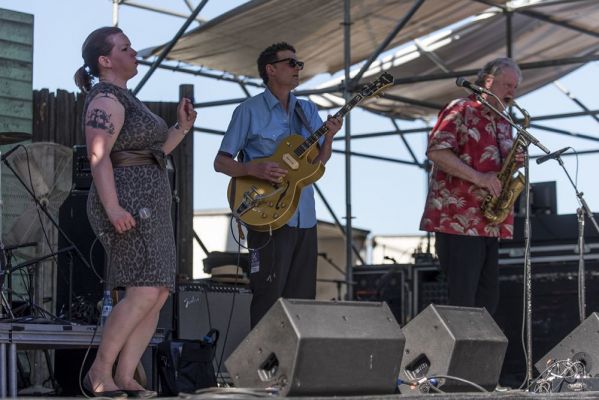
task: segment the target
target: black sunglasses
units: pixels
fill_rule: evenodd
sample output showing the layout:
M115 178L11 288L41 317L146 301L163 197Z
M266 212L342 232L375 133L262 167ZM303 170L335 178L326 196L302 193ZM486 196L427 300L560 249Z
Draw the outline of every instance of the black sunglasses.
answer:
M299 61L293 58L282 58L284 59L277 60L270 63L270 64L274 64L287 61L288 65L293 68L298 67L299 67L300 70L302 70L304 66L304 62L303 61Z

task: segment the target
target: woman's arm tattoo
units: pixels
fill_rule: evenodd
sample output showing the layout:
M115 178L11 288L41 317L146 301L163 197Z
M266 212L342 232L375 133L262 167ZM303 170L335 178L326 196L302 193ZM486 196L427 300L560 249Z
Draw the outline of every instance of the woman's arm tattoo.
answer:
M111 120L111 114L107 114L104 110L95 108L88 113L88 117L85 125L94 128L102 129L106 131L112 136L115 132L114 126Z

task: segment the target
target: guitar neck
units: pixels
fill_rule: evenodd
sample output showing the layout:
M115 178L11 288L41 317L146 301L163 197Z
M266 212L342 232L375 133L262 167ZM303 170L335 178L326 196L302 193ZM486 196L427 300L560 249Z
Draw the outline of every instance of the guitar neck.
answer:
M294 150L295 155L299 158L307 151L324 135L329 131L327 127L325 122L320 128L313 133L299 146ZM365 98L362 94L357 94L346 104L336 113L332 116L335 118L341 117L342 118L361 101Z

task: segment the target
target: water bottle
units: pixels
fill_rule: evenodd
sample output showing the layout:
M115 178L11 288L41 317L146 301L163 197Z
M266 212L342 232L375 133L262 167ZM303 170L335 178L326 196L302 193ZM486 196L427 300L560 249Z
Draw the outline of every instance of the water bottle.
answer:
M112 310L112 305L113 307L112 300L111 291L109 290L105 290L104 292L103 299L103 303L101 315L101 326L105 325L106 321Z

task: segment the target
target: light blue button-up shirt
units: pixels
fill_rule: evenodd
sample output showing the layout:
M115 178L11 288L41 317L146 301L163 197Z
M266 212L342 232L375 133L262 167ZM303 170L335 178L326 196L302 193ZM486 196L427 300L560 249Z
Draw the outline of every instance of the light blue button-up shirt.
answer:
M303 125L295 110L296 104L298 100L312 131L316 131L323 123L314 104L308 101L297 99L294 95L290 94L288 109L284 110L279 101L267 88L264 92L245 101L236 108L221 144L220 151L235 156L242 151L244 162L259 158L271 156L275 151L280 141L285 137L291 134L298 134L306 138L311 134ZM309 185L302 190L297 210L288 223L289 227L310 228L316 225L316 218L314 192L313 186Z

